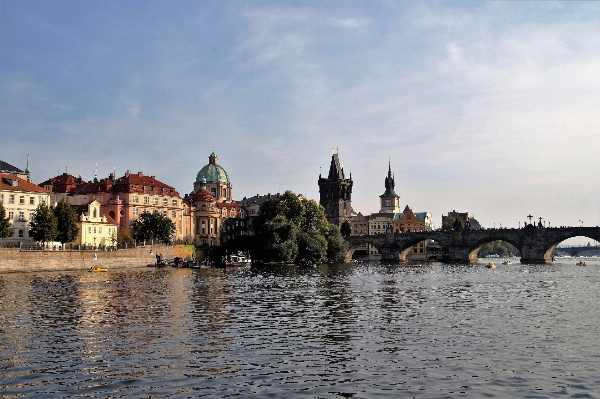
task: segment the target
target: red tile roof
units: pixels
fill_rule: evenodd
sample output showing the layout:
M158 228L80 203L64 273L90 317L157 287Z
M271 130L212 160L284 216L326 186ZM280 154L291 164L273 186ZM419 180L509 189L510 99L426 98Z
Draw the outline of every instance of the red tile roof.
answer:
M57 193L67 193L79 185L86 183L81 177L76 177L67 173L63 173L63 174L49 179L42 183L38 185L41 187L52 186L52 192Z
M40 193L50 193L50 191L36 185L23 179L17 177L11 174L0 173L0 190L20 191L24 191ZM13 181L18 181L17 186L13 186Z

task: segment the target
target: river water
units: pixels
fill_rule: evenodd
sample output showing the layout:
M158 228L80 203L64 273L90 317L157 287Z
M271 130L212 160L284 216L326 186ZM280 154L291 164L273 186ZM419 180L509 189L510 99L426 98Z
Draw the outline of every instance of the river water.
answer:
M211 269L133 269L111 270L107 273L69 272L0 274L0 398L34 397L65 398L98 397L103 398L286 397L341 398L415 397L420 398L497 398L600 397L600 259L586 258L587 267L575 266L575 259L561 258L551 265L500 265L495 270L480 266L437 264L416 266L357 263L308 269L286 267L227 270Z

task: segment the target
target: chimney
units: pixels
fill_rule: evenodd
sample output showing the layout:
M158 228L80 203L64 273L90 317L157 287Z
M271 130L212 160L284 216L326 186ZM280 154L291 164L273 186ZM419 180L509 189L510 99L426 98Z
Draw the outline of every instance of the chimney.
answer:
M138 172L138 176L141 176L139 177L143 176L143 174L140 170L140 172Z

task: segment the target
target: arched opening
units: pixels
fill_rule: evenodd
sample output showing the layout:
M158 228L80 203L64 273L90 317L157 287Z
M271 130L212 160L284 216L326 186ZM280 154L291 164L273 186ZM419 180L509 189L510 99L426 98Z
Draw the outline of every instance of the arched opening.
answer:
M600 257L600 243L594 239L584 236L576 236L567 239L551 247L548 251L550 255L554 260L562 258L577 258L596 257Z
M400 252L398 257L400 261L409 262L413 262L434 261L442 258L442 249L440 244L434 240L429 238L425 239L421 238L414 241L407 243L407 247Z
M480 243L469 252L469 259L474 263L481 259L502 259L509 260L517 257L521 257L521 253L517 243L510 242L509 240L495 239L491 238Z

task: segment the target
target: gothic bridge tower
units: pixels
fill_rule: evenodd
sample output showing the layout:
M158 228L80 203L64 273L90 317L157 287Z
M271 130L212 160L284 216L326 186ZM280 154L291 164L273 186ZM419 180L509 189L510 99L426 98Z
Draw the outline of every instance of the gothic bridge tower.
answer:
M350 221L352 213L351 200L352 186L353 184L351 174L348 180L345 177L343 169L340 165L338 154L334 153L332 157L328 177L323 179L320 173L318 182L320 194L320 203L325 209L325 213L328 221L340 227L346 221Z

